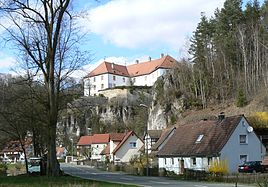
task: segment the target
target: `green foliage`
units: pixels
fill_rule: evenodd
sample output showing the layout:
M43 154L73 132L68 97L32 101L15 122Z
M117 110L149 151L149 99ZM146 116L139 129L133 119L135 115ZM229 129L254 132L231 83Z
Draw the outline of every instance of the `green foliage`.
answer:
M130 187L134 187L134 185L115 184L114 183L104 182L95 181L91 180L68 176L51 177L41 176L35 176L21 175L23 176L4 177L0 176L0 186L3 187L46 187L50 186L57 187Z
M24 166L24 165L20 163L16 163L15 166L16 170L21 170Z
M0 177L2 175L6 175L7 170L8 168L6 164L0 163Z
M237 107L243 107L247 104L247 100L244 92L241 88L240 90L239 88L236 100L236 103Z

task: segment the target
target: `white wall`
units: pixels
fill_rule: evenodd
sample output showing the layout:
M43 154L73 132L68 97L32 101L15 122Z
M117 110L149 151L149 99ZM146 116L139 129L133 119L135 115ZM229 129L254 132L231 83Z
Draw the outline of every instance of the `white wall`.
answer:
M111 88L117 86L125 86L130 84L130 82L129 77L127 77L116 75L106 73L106 74L99 75L92 77L84 79L84 96L87 96L92 95L90 96L98 95L99 91L104 89ZM114 77L115 75L115 79L114 81ZM124 80L125 78L125 82ZM103 84L103 88L102 86Z
M130 136L129 137L124 143L117 151L114 156L114 161L117 162L123 162L127 163L134 155L138 155L139 153L140 148L143 146L143 143L135 134ZM136 148L131 148L130 143L131 142L136 142Z
M159 168L164 168L168 171L173 171L177 174L181 174L180 162L183 158L184 162L184 168L186 169L203 170L207 171L209 167L208 162L208 158L206 157L196 157L196 165L193 164L193 160L191 157L170 157L166 158L158 158L159 166ZM210 164L215 160L219 158L214 157L213 159L212 157ZM172 162L172 158L173 158L173 164ZM166 159L166 164L165 162Z
M150 74L146 75L139 76L131 78L123 76L116 75L105 73L107 74L98 75L93 77L87 78L84 79L84 96L87 96L92 95L90 96L98 95L98 91L101 90L114 87L117 86L129 86L130 84L130 80L132 81L134 86L153 86L153 85L157 79L159 77L166 73L170 69L164 69L160 68ZM114 78L113 78L115 75L115 81ZM102 89L102 85L103 83L103 87Z
M102 161L105 161L101 159L104 157L101 155L100 154L107 145L108 144L92 144L91 147L92 150L91 159Z
M263 160L264 157L266 152L265 148L254 132L248 132L247 129L249 125L243 117L239 124L222 150L220 158L224 160L227 160L229 168L229 173L237 172L237 168L240 163L241 165L240 156L241 155L247 155L248 157L248 161L259 161ZM246 144L240 144L239 137L239 135L247 135L248 141Z
M134 77L131 78L132 81L134 86L153 86L157 79L159 77L163 75L168 71L170 70L168 69L164 69L160 68L150 74L146 75L145 75Z

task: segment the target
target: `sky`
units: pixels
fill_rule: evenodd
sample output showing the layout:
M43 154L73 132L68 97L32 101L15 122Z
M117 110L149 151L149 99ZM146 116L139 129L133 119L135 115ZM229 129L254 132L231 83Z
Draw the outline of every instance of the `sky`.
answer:
M177 59L188 58L187 50L189 46L189 40L200 19L201 12L205 12L207 17L213 16L215 9L223 7L224 0L189 0L185 1L179 0L100 0L75 0L74 7L84 12L84 16L79 21L82 30L88 32L88 40L83 47L92 52L91 60L79 73L72 75L78 78L84 76L95 67L105 60L111 62L122 64L131 64L136 60L147 61L149 56L153 59L159 58L161 53L168 54ZM16 55L14 51L9 50L5 44L0 45L0 73L5 73L10 72L16 61Z

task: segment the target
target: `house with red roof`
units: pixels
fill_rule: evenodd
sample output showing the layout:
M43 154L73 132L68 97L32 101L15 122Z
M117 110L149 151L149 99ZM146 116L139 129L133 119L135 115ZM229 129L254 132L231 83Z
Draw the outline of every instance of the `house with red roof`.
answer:
M136 64L126 66L120 65L110 62L105 61L88 74L84 79L84 95L87 96L92 95L90 96L98 95L100 91L120 86L131 86L129 85L138 86L151 86L156 82L157 78L165 74L166 72L175 67L176 63L179 63L175 59L168 55L165 56L161 53L161 58L153 60L150 57L148 62L142 62L136 61Z
M223 161L226 163L227 169L230 173L237 172L238 166L246 161L262 161L266 153L266 149L251 127L244 115L240 115L227 117L221 114L218 119L210 120L203 120L178 126L173 135L169 138L167 142L158 148L158 161L159 169L165 169L168 171L173 171L178 174L183 173L184 169L203 170L207 171L213 164L213 162L219 161Z
M124 133L97 134L90 136L81 136L77 144L78 156L98 161L103 161L108 160L112 162L128 162L135 155L139 154L139 151L143 145L143 141L132 131Z
M115 163L128 163L133 157L133 156L141 154L140 153L140 151L144 144L142 140L138 137L134 131L131 131L127 133L122 140L115 148L112 152L111 155L111 161Z
M101 152L106 148L104 147L108 146L110 138L109 134L94 134L92 138L92 142L91 147L92 150L91 157L92 160L103 161L105 161L103 155L102 157Z

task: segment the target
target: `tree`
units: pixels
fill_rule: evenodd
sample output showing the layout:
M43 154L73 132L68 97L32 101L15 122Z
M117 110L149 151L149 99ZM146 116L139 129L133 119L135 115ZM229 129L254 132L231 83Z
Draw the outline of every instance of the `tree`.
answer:
M47 135L46 139L48 154L47 174L50 176L55 176L59 175L59 165L56 156L56 127L61 99L61 92L66 86L64 83L67 77L84 61L82 52L79 49L78 43L81 38L75 26L75 20L76 16L71 9L71 0L0 0L0 9L1 15L6 17L12 23L11 27L1 24L5 29L9 41L13 42L17 48L21 60L20 63L24 64L29 75L33 77L42 75L42 78L39 77L40 82L44 85L47 103L44 103L48 121L47 128Z

